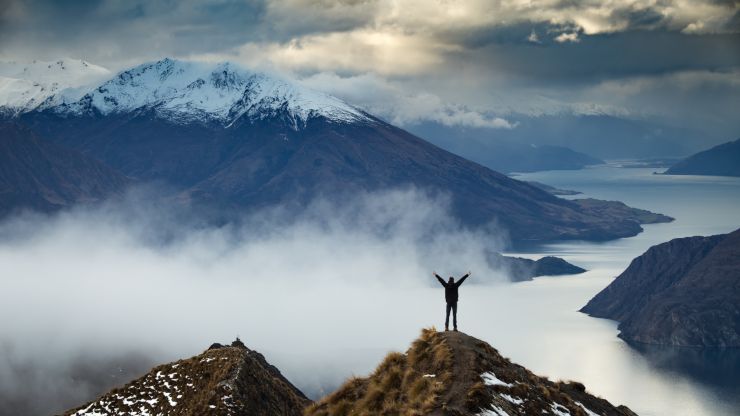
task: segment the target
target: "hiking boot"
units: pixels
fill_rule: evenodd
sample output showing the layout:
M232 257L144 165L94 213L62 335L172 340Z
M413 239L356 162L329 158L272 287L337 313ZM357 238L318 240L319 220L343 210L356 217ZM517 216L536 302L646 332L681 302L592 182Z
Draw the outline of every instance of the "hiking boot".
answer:
M449 331L448 327L445 327L445 331Z
M455 327L454 330L456 333L458 331L457 327Z

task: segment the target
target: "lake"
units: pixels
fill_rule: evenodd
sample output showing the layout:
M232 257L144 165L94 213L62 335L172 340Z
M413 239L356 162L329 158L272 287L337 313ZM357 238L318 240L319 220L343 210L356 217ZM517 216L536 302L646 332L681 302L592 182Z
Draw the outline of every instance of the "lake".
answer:
M623 201L629 205L666 214L677 219L671 224L645 225L645 232L635 237L602 243L568 242L519 248L510 254L531 257L554 254L590 271L578 276L542 278L495 291L481 290L465 297L477 297L478 301L468 301L483 315L485 299L489 299L486 308L493 309L493 316L506 316L506 320L493 318L488 322L475 322L473 333L484 335L503 353L534 371L555 378L580 380L592 392L618 404L624 404L642 415L737 415L740 410L740 351L676 349L655 347L636 349L617 338L616 322L589 317L576 311L627 267L630 261L651 246L678 237L724 233L740 228L740 178L653 175L654 169L628 169L607 165L576 171L557 171L522 174L517 179L538 181L560 188L584 192L572 198L590 197ZM510 313L512 308L526 313Z

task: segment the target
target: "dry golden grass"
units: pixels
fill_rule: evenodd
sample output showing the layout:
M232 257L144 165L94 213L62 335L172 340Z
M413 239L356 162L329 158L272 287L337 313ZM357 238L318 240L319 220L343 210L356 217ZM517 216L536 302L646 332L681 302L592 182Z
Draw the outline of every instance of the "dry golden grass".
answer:
M433 409L439 406L438 401L439 394L444 391L451 378L452 352L442 337L437 336L436 328L423 329L421 335L406 353L390 352L372 374L366 378L352 378L346 381L343 386L327 397L309 406L304 412L305 416L384 415L406 415L411 416L427 414Z

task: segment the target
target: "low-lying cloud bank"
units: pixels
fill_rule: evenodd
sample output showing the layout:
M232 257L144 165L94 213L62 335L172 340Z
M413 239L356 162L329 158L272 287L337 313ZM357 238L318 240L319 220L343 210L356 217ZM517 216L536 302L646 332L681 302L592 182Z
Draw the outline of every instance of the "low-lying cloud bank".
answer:
M140 196L91 208L79 208L49 216L27 214L0 223L0 313L3 317L0 338L0 403L29 405L28 414L47 414L91 397L101 385L115 384L154 363L196 354L213 342L226 342L238 335L251 347L261 351L310 395L320 395L354 372L367 372L389 348L403 348L422 326L441 325L442 294L430 272L459 276L471 268L475 277L466 285L506 283L506 273L487 264L486 253L500 249L504 238L492 228L483 232L463 229L447 214L450 201L412 189L361 194L341 205L319 200L297 215L279 207L248 216L238 223L203 227L173 207L155 205ZM119 379L104 372L119 369ZM0 405L0 415L12 410Z

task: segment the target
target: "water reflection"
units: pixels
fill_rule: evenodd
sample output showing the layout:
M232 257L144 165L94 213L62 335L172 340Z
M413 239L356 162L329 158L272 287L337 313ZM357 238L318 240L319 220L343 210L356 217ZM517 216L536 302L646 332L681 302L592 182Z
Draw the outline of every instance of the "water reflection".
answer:
M740 349L710 348L685 348L649 345L636 343L629 343L630 347L639 352L655 370L666 373L672 373L681 377L688 377L718 393L719 400L726 399L729 405L740 411Z

